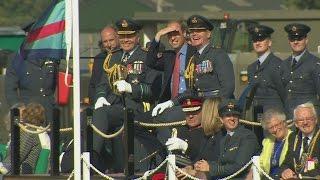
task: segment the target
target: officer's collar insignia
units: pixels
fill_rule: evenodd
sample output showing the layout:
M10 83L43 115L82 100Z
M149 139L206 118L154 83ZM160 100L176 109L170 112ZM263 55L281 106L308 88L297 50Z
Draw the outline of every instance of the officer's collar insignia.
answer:
M233 109L234 108L234 104L230 102L227 106L229 109Z
M257 33L259 32L259 28L257 27L253 30Z
M191 100L189 99L187 99L187 105L191 105Z
M195 24L196 23L198 22L197 18L195 17L194 16L191 22Z
M294 32L297 31L297 27L295 26L293 26L292 28L292 32L293 30Z
M123 20L121 26L125 28L128 27L128 22L125 20Z

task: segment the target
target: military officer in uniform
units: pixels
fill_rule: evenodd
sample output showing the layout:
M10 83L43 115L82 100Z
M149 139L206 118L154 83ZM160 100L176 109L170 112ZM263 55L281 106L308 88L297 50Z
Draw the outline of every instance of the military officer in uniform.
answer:
M297 106L294 110L294 121L295 125L299 130L289 135L288 144L288 151L284 161L280 167L281 178L285 180L288 179L320 179L320 166L319 162L320 156L320 132L318 122L318 117L315 108L313 104L309 102L302 104Z
M160 89L158 86L161 82L161 77L159 73L145 66L146 51L139 45L139 31L142 27L136 21L122 17L116 24L120 42L120 49L109 54L106 58L103 67L106 73L101 78L101 80L97 87L96 99L94 107L93 124L101 130L101 131L109 133L113 132L122 126L124 117L123 104L127 105L127 108L132 109L135 115L141 114L149 110L159 95ZM94 133L93 148L93 161L97 161L96 166L100 164L101 170L104 170L103 163L104 163L100 153L105 141L102 137ZM123 168L123 157L122 148L115 151L118 153L114 157L116 161L112 163L116 172L121 172ZM140 164L136 164L136 170L142 171L147 169L140 167ZM123 102L122 95L125 95L125 102ZM139 159L138 155L136 154L135 160ZM155 140L149 144L156 144ZM136 152L141 152L141 150L137 150Z
M224 98L229 98L233 97L234 88L235 84L233 66L231 61L227 54L224 50L217 48L213 47L210 41L212 35L211 32L213 30L213 26L208 19L202 16L194 15L189 17L187 21L188 29L190 31L191 45L197 49L197 51L194 56L190 60L184 73L184 76L186 80L188 85L187 90L177 96L173 99L157 105L153 110L153 115L156 115L164 111L165 109L173 107L175 105L179 105L182 101L191 96L196 95L205 99L219 95Z
M286 98L285 100L287 108L289 118L292 118L293 113L293 109L298 105L311 101L314 105L319 114L319 106L320 84L319 78L320 72L320 63L319 58L310 53L307 49L308 38L307 37L308 32L311 30L309 26L302 24L294 23L286 25L284 29L288 34L288 38L292 51L292 55L285 60L284 61L281 67L282 81L285 87L286 93Z
M247 71L248 69L249 84L252 86L256 86L253 102L254 106L262 106L263 112L270 108L277 108L282 111L285 109L283 104L285 96L285 91L281 81L280 71L280 67L282 60L276 56L271 52L271 47L272 43L271 39L271 35L274 31L273 29L267 26L261 25L255 25L248 29L250 35L253 41L253 47L258 57L256 61L249 65Z
M223 178L233 174L243 167L247 163L251 160L251 157L255 155L259 150L259 146L256 137L253 132L245 128L239 124L239 119L241 111L237 105L237 101L230 99L225 99L219 106L219 114L222 119L221 120L226 131L226 135L221 139L220 144L220 153L217 161L209 161L203 160L197 161L194 165L195 170L207 173L208 179L219 178ZM231 179L244 179L248 171L245 170L236 176Z
M55 107L55 98L54 96L56 87L57 79L57 75L59 67L60 60L51 58L32 59L28 58L22 59L23 57L18 53L12 61L7 69L5 77L5 94L8 105L12 107L16 104L22 103L27 104L31 102L36 102L41 104L45 108L47 123L52 121L53 113L52 109ZM31 27L29 24L29 28Z
M276 56L271 52L271 47L272 43L271 39L271 35L274 31L273 29L267 26L263 25L252 25L248 30L253 42L253 47L258 57L256 61L249 65L247 69L248 73L249 81L249 86L251 86L253 97L252 101L254 117L258 118L261 117L262 113L271 108L276 108L282 111L285 111L284 104L285 94L285 90L281 81L280 71L280 67L282 60ZM255 127L254 129L260 143L262 142L263 136L263 129L260 127ZM254 120L260 122L261 119L256 119Z
M92 69L92 74L90 78L89 86L88 91L89 100L90 104L93 104L97 84L98 84L102 75L104 71L103 68L103 64L105 59L109 52L115 51L120 48L119 47L119 38L117 32L115 28L111 26L108 26L104 27L100 34L101 39L99 44L100 44L102 50L99 54L95 56Z

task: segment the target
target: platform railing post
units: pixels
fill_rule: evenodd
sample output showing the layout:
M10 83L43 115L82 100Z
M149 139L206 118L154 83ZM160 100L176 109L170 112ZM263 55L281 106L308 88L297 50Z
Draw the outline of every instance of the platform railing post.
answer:
M89 167L90 161L90 153L88 152L83 152L82 155L82 162L83 176L83 180L90 180L90 165Z
M11 157L12 173L14 175L19 175L20 173L20 169L19 165L20 159L20 129L18 125L18 124L20 121L20 113L18 108L14 108L10 110L11 126L11 141L10 145L11 151L10 153Z
M53 176L58 176L59 174L59 147L60 141L59 143L60 135L60 130L59 132L60 126L60 112L58 108L54 108L53 111L53 119L51 123L51 145L51 159L50 157L51 168L50 175Z
M169 180L174 179L172 180L176 179L175 172L175 166L176 168L175 159L175 155L173 154L169 154L168 157L167 167L168 173L168 178Z

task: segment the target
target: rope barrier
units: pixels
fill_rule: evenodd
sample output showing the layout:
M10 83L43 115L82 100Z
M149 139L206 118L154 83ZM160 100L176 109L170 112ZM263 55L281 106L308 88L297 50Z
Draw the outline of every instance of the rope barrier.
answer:
M248 167L252 162L252 160L250 160L247 164L233 174L228 176L224 178L218 179L221 180L228 180L233 178L238 175Z
M267 174L264 170L260 168L260 166L256 164L257 163L252 160L253 165L257 168L259 172L263 174L264 176L270 180L275 180Z
M115 137L122 133L123 129L124 131L124 126L123 126L116 132L112 134L105 134L92 124L90 124L90 125L94 131L95 132L101 136L105 138L110 139Z
M148 176L152 175L153 174L157 171L167 162L168 162L168 159L166 159L155 168L151 170L145 172L143 176L136 179L134 180L146 180Z
M70 132L74 129L71 127L67 128L62 128L58 130L61 132Z
M81 158L85 164L91 168L97 173L104 178L109 180L113 180L115 179L111 177L106 175L93 166L92 164L87 162L84 158L83 159L81 155Z
M67 180L71 180L71 178L72 178L74 174L74 169L69 176Z
M45 128L40 129L40 131L37 131L38 129L34 131L35 130L30 130L26 128L29 126L26 126L20 123L18 123L18 125L20 128L22 130L28 133L33 134L40 134L45 132L48 131L49 127L50 129L50 125L49 125Z
M170 162L169 164L170 166L181 173L182 174L189 178L193 180L202 180L189 174L185 172L181 169L176 166L174 168L173 166Z
M45 126L47 127L38 126L28 123L17 123L20 128L25 131L29 133L35 134L39 134L39 132L43 133L43 132L47 131L51 131L50 126L50 125ZM73 128L71 127L67 128L62 128L58 130L61 132L69 132L73 130ZM28 127L30 127L40 131L34 131L26 129Z
M148 127L168 127L172 126L185 125L186 123L186 122L184 119L183 121L179 121L167 123L147 123L136 121L135 122L135 123L141 125L139 126Z

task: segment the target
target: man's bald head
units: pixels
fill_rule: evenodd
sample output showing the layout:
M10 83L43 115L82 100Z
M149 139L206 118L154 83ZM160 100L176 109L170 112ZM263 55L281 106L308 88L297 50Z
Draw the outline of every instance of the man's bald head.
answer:
M110 26L107 26L103 28L100 34L101 38L101 44L103 49L109 51L111 51L119 47L119 40L116 29L114 27Z

